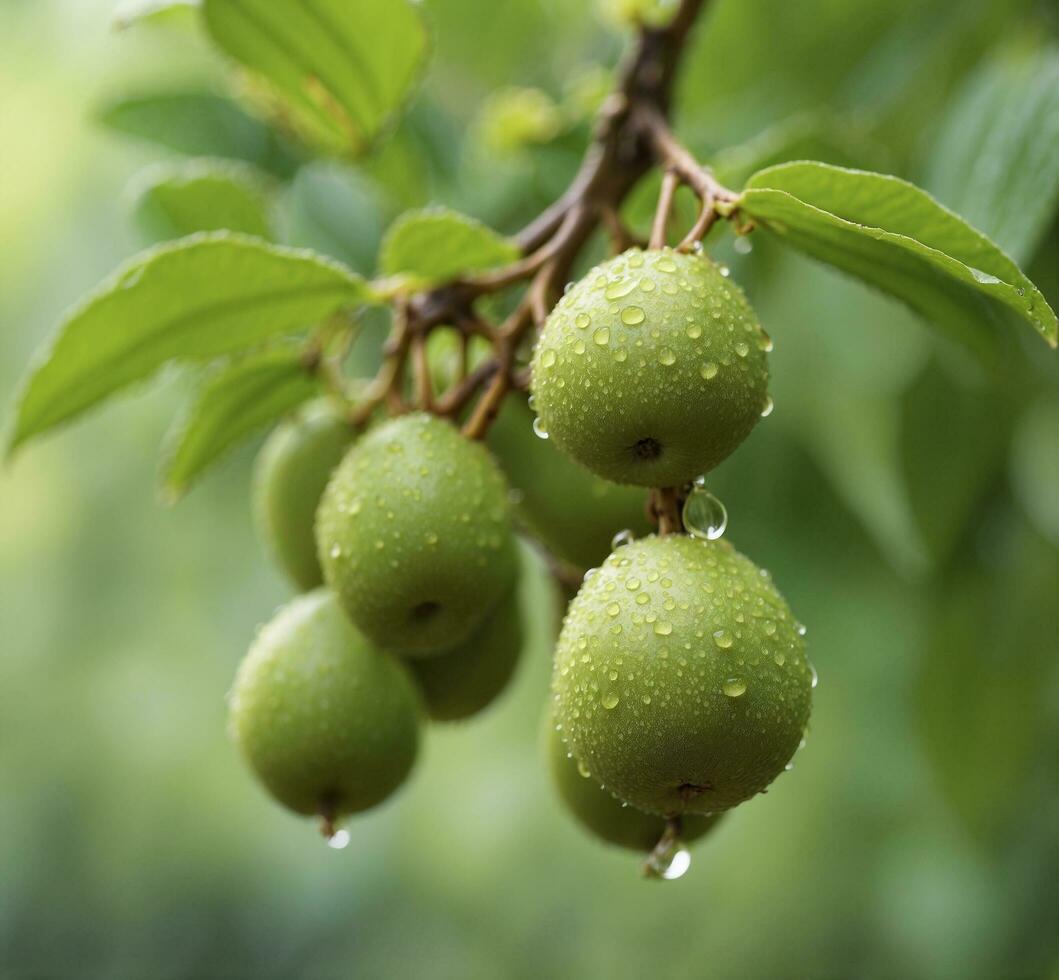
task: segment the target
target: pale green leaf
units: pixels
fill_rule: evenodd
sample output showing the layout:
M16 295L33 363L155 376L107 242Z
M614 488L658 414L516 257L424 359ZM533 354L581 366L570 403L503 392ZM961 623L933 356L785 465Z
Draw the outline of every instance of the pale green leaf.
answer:
M194 236L144 252L130 260L66 317L55 339L32 370L19 401L11 448L76 416L123 388L152 376L160 367L172 361L201 362L244 350L273 338L302 331L340 311L372 300L373 294L363 279L337 263L309 252L280 247L247 236L221 232Z
M1057 320L1042 294L995 244L917 187L893 177L810 162L798 162L771 167L752 176L739 202L743 212L765 229L816 258L857 277L903 301L948 334L982 352L990 350L990 314L1006 309L1032 325L1054 347L1057 341Z
M364 150L403 105L424 64L428 49L427 33L419 11L409 0L224 0L203 0L203 12L209 33L217 45L261 79L283 100L291 122L310 142L331 153L356 153Z
M197 477L243 439L250 437L301 404L317 395L320 389L316 375L306 369L301 353L295 349L281 349L256 353L228 365L209 376L204 382L190 407L169 438L163 468L163 489L168 497L174 498L183 494Z
M199 0L125 0L119 6L114 15L114 23L117 28L124 29L143 23L160 24L185 23L191 20L199 6Z
M1051 46L1024 58L1006 57L984 64L958 94L935 136L926 179L928 189L973 224L983 230L1019 261L1029 260L1059 206L1059 47Z
M379 263L381 274L389 276L405 276L418 286L451 280L467 273L502 265L516 259L519 254L517 246L480 222L457 212L443 208L429 208L406 213L396 220L387 233L381 246Z
M272 188L262 175L249 166L231 161L196 160L175 164L156 165L141 173L134 182L134 214L139 226L152 241L170 240L202 231L230 230L268 239L272 238Z

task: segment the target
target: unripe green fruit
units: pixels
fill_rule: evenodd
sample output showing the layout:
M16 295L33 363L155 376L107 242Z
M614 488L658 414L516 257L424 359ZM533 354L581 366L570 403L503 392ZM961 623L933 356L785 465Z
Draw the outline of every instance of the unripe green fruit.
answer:
M230 729L246 759L273 797L297 813L335 818L372 807L388 797L406 778L417 755L420 719L419 696L404 665L377 650L349 624L330 592L321 589L296 598L261 630L239 668L230 698Z
M658 843L666 829L666 819L656 814L648 814L623 803L601 787L570 753L556 729L552 714L548 712L545 719L545 739L549 768L558 794L572 815L589 831L606 842L646 853ZM682 820L681 839L685 844L702 837L716 825L722 814L709 816L687 815Z
M266 441L256 461L253 483L254 512L259 533L282 570L300 590L307 591L321 585L323 578L317 554L314 527L316 509L332 472L345 454L353 439L354 432L325 401L310 404L298 416L279 425Z
M594 777L619 798L643 810L663 815L721 812L764 790L795 753L809 719L812 675L797 622L768 576L726 542L671 535L644 539L617 550L585 584L570 606L557 645L553 683L555 717L567 746Z
M454 721L465 720L485 709L505 690L514 673L523 647L524 637L518 592L515 588L469 638L453 650L435 657L410 660L409 666L423 696L429 716L436 721Z
M317 515L317 544L325 578L354 624L378 647L410 656L430 656L449 650L467 639L512 588L519 562L508 510L507 485L486 448L464 438L452 424L431 415L411 414L386 422L360 439L337 468L323 496Z
M648 533L650 525L646 515L646 494L641 488L623 487L599 478L555 449L550 442L537 438L532 431L533 415L525 400L511 395L506 401L489 434L489 445L497 455L512 486L521 495L515 510L517 519L556 557L580 569L596 566L610 553L614 532L627 529L638 535Z
M766 353L771 344L742 293L709 259L668 249L643 252L634 248L596 267L559 301L545 324L532 361L532 388L540 423L561 450L609 481L647 486L679 486L714 468L747 437L766 406L768 373Z

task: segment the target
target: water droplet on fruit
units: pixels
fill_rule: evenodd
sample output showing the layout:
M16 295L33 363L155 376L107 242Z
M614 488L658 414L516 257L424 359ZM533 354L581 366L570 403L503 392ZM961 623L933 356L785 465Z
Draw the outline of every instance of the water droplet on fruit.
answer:
M608 710L614 709L618 705L620 698L616 692L610 691L603 695L601 702L604 708Z
M730 698L737 698L743 695L747 690L745 681L740 678L734 677L730 677L724 683L722 687L723 693Z
M726 278L730 276L730 271L729 267L723 265L719 267L719 271L721 276Z
M750 349L749 345L747 343L740 341L735 346L735 352L740 358L744 358L748 356Z
M655 265L658 270L667 273L675 273L677 270L677 265L669 256L663 256L656 261Z
M627 528L616 533L613 537L611 543L612 552L633 542L635 537L632 531Z
M552 367L556 362L556 355L553 349L545 349L541 355L541 363L543 367L548 368Z
M661 636L667 636L671 634L673 629L672 624L664 621L657 621L654 626L654 633Z
M809 666L811 678L811 688L816 689L819 680L817 672L814 666L810 662Z
M691 339L698 339L702 334L702 326L696 323L692 323L687 326L685 331L687 336Z
M722 649L728 649L732 647L734 641L731 632L723 628L714 631L712 635L716 646Z
M625 297L635 289L636 283L632 278L618 280L610 284L605 291L604 295L609 300L615 300Z
M700 370L701 377L706 380L711 380L717 375L719 368L715 362L708 362L703 364Z
M643 323L646 318L646 314L642 308L634 306L630 306L623 309L620 316L623 323L629 326L636 326Z
M344 829L340 829L326 839L327 846L335 850L340 850L344 849L349 845L351 838L349 832Z
M804 624L798 623L796 626L796 631L798 635L804 637L807 633L807 629Z
M579 775L583 778L589 778L591 774L590 771L583 761L578 760L577 764L577 768Z
M758 341L758 345L759 349L767 353L773 352L774 344L770 335L762 329L759 334Z
M682 518L685 530L694 537L707 540L716 540L723 536L727 526L728 518L727 512L722 502L701 485L696 485L684 503Z
M676 362L676 355L671 348L665 347L659 352L659 360L663 365L670 366Z
M536 417L533 422L532 427L534 433L538 438L546 440L550 437L545 426L540 417Z
M774 409L774 402L771 396L767 396L762 406L760 414L760 418L766 418L770 416Z
M741 255L745 255L750 254L753 250L753 244L749 237L743 236L738 236L733 243L733 247L736 252Z
M605 346L609 343L610 335L609 327L603 326L596 329L593 334L593 340L596 345L601 346Z
M575 318L575 326L580 329L585 329L591 324L591 318L587 313L581 312Z

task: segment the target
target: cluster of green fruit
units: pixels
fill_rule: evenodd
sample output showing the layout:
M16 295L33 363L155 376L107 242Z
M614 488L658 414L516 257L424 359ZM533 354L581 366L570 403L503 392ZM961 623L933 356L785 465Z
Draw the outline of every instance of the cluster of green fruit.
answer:
M261 631L237 675L231 702L233 732L250 764L275 798L297 812L320 817L330 832L338 819L381 802L405 780L416 757L422 717L443 721L469 718L493 702L512 678L522 645L515 525L520 525L565 569L589 570L568 609L558 640L545 740L558 793L578 820L606 841L661 855L660 874L684 841L706 834L722 812L762 791L790 762L807 725L812 681L800 628L768 576L724 542L685 533L651 534L644 487L664 487L693 500L698 477L733 452L767 407L767 336L726 272L704 257L667 250L628 251L591 272L554 307L533 353L531 401L509 396L489 435L488 447L467 439L447 420L419 412L381 422L361 437L324 404L277 429L262 452L255 481L258 522L278 561L304 593Z
M805 655L803 632L767 573L689 519L685 504L685 533L656 534L619 547L588 575L569 607L556 648L549 728L557 781L568 804L601 836L639 849L652 839L659 842L662 874L684 838L702 836L719 815L764 790L789 764L807 729L814 675ZM565 294L543 328L532 362L532 386L538 433L546 433L571 457L602 478L626 484L675 489L677 498L693 500L702 493L700 477L730 454L772 406L767 394L769 338L727 271L700 254L633 249L601 265Z

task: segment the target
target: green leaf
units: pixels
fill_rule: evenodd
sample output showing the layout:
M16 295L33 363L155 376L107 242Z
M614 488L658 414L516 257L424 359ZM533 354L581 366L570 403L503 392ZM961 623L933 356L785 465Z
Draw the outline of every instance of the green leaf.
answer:
M289 176L297 167L297 162L287 148L282 145L267 124L250 116L229 99L203 92L169 92L116 100L101 107L97 113L97 121L113 131L155 143L182 154L201 157L219 157L247 161L281 177Z
M280 247L246 236L222 232L197 235L144 252L133 258L65 318L57 336L30 375L19 402L10 449L78 415L118 391L147 378L170 361L206 362L312 326L338 311L374 300L366 282L340 264L309 252Z
M230 161L211 161L197 160L174 165L157 165L141 173L135 180L134 213L138 224L152 241L166 241L199 232L225 230L244 233L266 239L273 239L271 187L262 175L249 166Z
M420 13L409 0L232 0L202 0L206 26L216 44L267 83L283 99L292 123L310 142L331 153L357 153L364 150L401 107L425 62L429 42Z
M810 162L798 162L771 167L752 176L739 202L744 213L791 245L898 298L953 337L984 353L991 351L990 315L1007 309L1032 325L1052 347L1056 346L1058 328L1055 314L1041 293L994 243L914 185L893 177Z
M381 274L389 276L403 275L418 286L450 280L466 273L502 265L516 259L520 255L517 246L477 220L445 208L436 207L406 213L397 219L388 231L381 246L379 262Z
M928 165L926 186L948 205L984 231L1021 262L1031 258L1059 205L1059 47L1053 46L1023 58L1006 57L986 63L972 77L956 97L933 140L934 150Z
M154 23L185 22L194 14L199 6L199 0L125 0L114 13L114 25L122 30L141 23Z
M239 442L278 420L285 414L318 394L320 389L317 377L306 369L300 351L293 348L256 353L226 366L207 378L184 417L175 428L169 439L163 471L163 488L167 497L175 499L184 493L196 478Z

